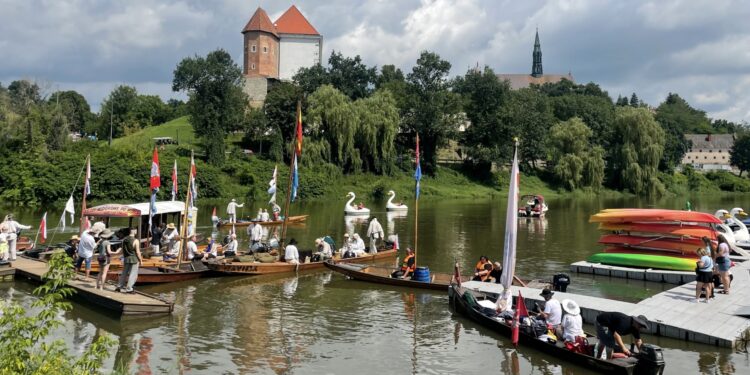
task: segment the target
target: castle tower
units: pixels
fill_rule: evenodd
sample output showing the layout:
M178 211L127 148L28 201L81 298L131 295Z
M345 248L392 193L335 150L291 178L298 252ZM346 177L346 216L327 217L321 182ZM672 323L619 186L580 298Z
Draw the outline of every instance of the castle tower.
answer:
M253 15L242 31L244 38L244 61L243 74L249 78L257 77L274 78L278 78L279 74L279 37L276 29L265 11L259 6Z
M532 76L537 78L543 76L542 59L542 54L541 50L539 37L538 32L537 28L535 42L533 52Z
M279 77L282 80L290 80L301 68L305 68L320 64L322 51L323 39L319 33L295 5L291 5L289 9L280 16L273 24L278 34L280 42Z

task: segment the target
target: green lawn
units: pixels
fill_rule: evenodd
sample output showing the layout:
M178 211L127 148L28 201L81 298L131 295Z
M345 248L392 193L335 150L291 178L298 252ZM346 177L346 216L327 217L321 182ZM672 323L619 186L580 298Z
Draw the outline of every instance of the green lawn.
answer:
M195 137L193 129L189 122L187 115L157 126L151 126L143 129L133 134L121 138L113 139L113 146L124 146L124 145L140 147L147 149L151 148L154 144L153 138L160 137L171 137L179 142L180 145L187 146L193 146L195 142Z

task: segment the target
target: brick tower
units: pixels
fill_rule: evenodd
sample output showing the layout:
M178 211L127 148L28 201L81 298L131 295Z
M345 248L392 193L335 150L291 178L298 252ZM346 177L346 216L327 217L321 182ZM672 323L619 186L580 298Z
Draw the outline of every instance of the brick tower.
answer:
M259 7L244 28L242 32L244 39L244 63L243 72L246 77L251 78L255 77L278 78L279 74L279 37L276 29L265 11Z

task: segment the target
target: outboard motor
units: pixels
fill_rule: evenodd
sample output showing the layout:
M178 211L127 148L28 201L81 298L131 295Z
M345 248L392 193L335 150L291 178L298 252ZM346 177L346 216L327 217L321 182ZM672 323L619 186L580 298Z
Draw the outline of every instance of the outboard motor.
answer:
M659 375L663 373L665 365L662 349L658 346L650 344L643 344L636 356L638 360L635 370L635 373L640 374L655 375Z
M531 215L532 207L528 205L525 208L526 215L527 217L531 217Z
M570 276L564 273L560 273L553 276L553 287L554 291L565 292L566 292L567 288L567 287L570 283Z

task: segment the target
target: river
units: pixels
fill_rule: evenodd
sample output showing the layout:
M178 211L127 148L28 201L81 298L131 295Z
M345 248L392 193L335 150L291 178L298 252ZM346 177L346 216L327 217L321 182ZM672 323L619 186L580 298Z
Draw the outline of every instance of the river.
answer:
M175 313L170 317L116 319L94 308L79 304L63 316L65 324L53 334L65 340L77 352L105 331L119 340L105 366L110 369L123 362L131 373L192 373L399 374L507 373L520 374L583 374L587 371L525 347L514 349L509 340L450 312L446 293L417 291L352 281L326 270L311 274L265 277L226 277L139 288L175 300ZM550 211L545 219L519 219L517 274L523 278L549 278L557 272L568 272L568 265L599 250L597 225L588 223L589 216L602 208L641 207L683 208L685 199L671 199L654 202L631 199L578 198L549 200ZM469 270L482 254L501 261L505 214L505 199L483 200L422 200L419 213L419 263L437 272L451 272L454 259ZM666 374L750 374L750 355L727 349L657 337L646 337L646 341L663 346L667 363ZM341 202L294 203L290 214L311 214L304 226L290 226L288 236L296 238L303 248L312 248L314 238L329 235L339 241L348 228L365 235L366 223L344 221ZM664 284L573 274L569 292L637 301L671 287ZM377 217L387 233L398 233L402 247L411 246L415 234L413 206L405 217L391 217L385 213L385 202L372 202L372 217ZM691 200L695 210L712 212L720 208L750 206L750 199L739 196L721 197L696 197ZM0 282L0 297L30 305L34 285L22 281ZM213 206L202 203L199 230L206 235L212 235L208 214ZM21 222L37 226L41 214L37 211L15 211ZM57 234L52 241L61 243L70 233ZM59 219L59 212L51 209L50 222ZM241 245L247 247L247 238L242 232ZM246 206L244 215L254 210Z

